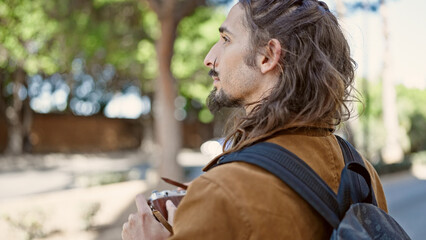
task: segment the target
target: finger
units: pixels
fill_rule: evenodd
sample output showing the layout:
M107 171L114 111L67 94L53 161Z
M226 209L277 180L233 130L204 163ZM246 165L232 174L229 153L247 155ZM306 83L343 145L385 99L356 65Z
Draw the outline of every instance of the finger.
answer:
M128 229L129 227L128 222L124 223L122 228L123 230L123 231Z
M138 194L135 199L136 205L139 213L146 214L151 214L151 210L148 205L146 199L145 201L145 197L141 194Z
M169 224L173 226L173 223L175 212L177 208L173 203L171 200L167 200L166 203L166 207L168 214L168 220Z
M128 218L128 223L130 224L134 224L132 223L136 222L137 218L136 220L137 217L136 214L130 214Z
M123 225L123 229L121 234L122 240L125 240L126 238L126 233Z
M122 232L121 234L122 240L130 240L129 236L128 235L128 231L129 227L126 222L123 226Z
M129 228L129 226L127 222L123 224L122 231L121 235L123 240L124 240L128 239L126 238L127 236L127 232Z

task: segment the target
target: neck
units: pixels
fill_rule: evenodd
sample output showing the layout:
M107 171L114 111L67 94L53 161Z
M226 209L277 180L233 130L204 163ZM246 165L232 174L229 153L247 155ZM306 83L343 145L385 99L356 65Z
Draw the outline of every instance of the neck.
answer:
M279 77L275 74L270 73L268 74L263 75L258 79L260 82L260 84L256 86L256 88L252 93L249 98L250 99L246 99L245 103L244 108L246 112L246 115L250 114L255 107L262 102L262 100L268 97L276 86L277 82L279 81Z
M262 93L254 97L244 105L244 110L245 108L246 115L249 115L253 110L256 106L262 103L262 100L266 99L270 94L272 90L272 88L267 88L262 91L257 91L260 93Z

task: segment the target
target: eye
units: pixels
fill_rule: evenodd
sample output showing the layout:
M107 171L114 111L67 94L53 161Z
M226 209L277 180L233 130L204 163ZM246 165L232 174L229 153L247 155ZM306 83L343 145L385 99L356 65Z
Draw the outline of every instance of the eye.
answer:
M221 35L221 37L225 43L230 42L230 39L223 35Z

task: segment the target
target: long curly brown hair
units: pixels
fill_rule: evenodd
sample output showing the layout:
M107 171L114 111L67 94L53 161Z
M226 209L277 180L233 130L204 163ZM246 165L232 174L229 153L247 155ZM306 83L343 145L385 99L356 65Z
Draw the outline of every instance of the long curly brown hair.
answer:
M251 55L247 57L246 62L249 66L255 67L254 59L256 54L273 38L278 40L283 48L279 64L281 71L280 79L275 87L267 97L253 104L253 110L246 115L237 116L228 130L224 146L231 146L224 152L236 151L274 133L278 130L294 125L319 126L333 129L343 121L349 119L351 111L347 104L354 99L350 97L353 91L355 62L350 55L350 48L336 18L325 3L315 0L239 0L245 10L245 23L251 32L250 36L251 46L253 50Z

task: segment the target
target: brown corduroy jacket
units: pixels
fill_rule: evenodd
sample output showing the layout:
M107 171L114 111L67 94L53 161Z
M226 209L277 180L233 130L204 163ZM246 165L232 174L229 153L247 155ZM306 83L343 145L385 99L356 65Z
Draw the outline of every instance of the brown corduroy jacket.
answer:
M239 162L234 162L213 168L193 181L177 210L174 221L174 235L169 238L173 240L184 239L226 240L247 239L328 239L332 230L322 217L304 200L286 184L270 173L256 166ZM337 193L340 180L340 173L344 166L344 162L341 150L335 136L328 131L316 128L307 130L288 131L267 140L282 146L295 154L304 161ZM379 207L387 212L387 206L381 183L376 172L369 162L364 161L372 178L372 185L374 189ZM211 164L206 167L208 169Z

